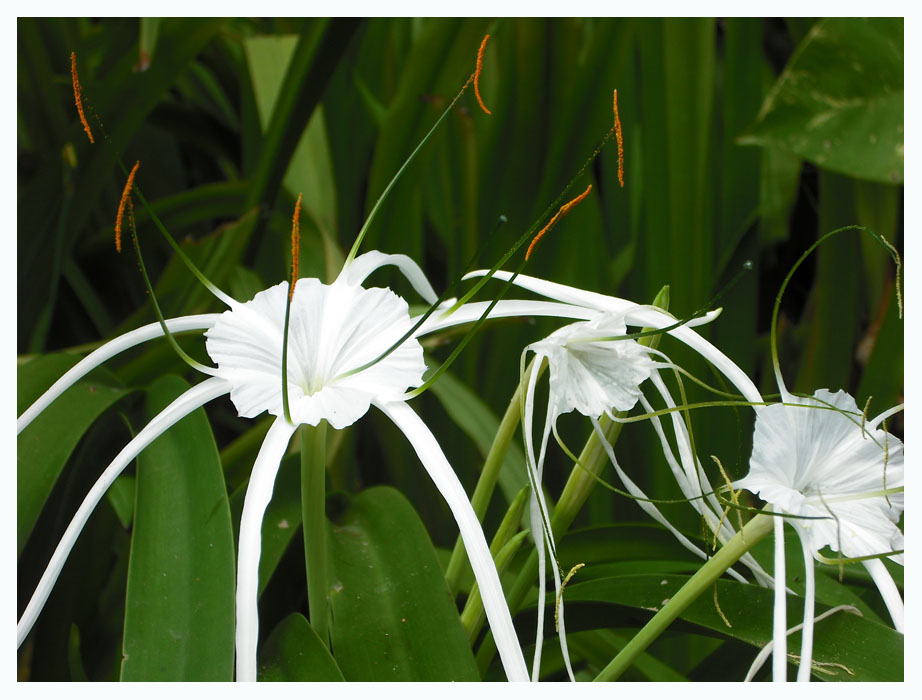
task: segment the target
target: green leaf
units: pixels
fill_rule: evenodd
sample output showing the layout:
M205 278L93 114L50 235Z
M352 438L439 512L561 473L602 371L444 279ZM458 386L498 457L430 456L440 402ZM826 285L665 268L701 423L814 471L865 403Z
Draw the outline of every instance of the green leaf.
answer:
M354 681L462 681L480 680L471 650L443 578L437 555L427 532L410 503L396 489L377 487L363 492L353 500L348 511L333 524L331 547L331 595L333 610L332 644L337 661L347 680Z
M814 661L828 665L813 673L816 679L863 681L893 681L903 679L903 635L886 626L843 610L815 624ZM597 579L583 583L571 583L566 590L568 631L640 625L673 596L690 577L681 574L623 576ZM719 606L733 627L728 627L718 613L712 596L702 596L689 606L681 615L673 628L713 634L738 640L755 647L762 647L772 639L773 590L722 579L716 582ZM789 594L788 601L790 624L799 621L802 599ZM789 636L789 650L798 654L800 640L799 633ZM823 606L817 605L817 614L824 612ZM740 669L740 681L745 669Z
M298 613L293 613L280 622L265 641L260 645L258 681L305 682L344 681L343 676L330 653L304 616Z
M97 418L132 391L119 386L117 380L104 370L98 370L68 389L41 414L19 435L17 443L17 556L20 554L55 483L80 440ZM38 398L50 385L80 359L74 355L56 354L36 358L19 366L17 374L17 407L20 414Z
M135 515L126 594L122 680L161 681L165 680L228 681L233 679L234 649L234 545L227 497L216 447L204 409L197 409L162 435L138 457ZM147 415L152 418L189 386L177 377L165 377L155 382L148 391Z
M803 41L768 96L754 125L740 139L740 143L782 148L809 160L826 169L877 182L902 183L904 166L903 25L903 18L830 18L818 22Z

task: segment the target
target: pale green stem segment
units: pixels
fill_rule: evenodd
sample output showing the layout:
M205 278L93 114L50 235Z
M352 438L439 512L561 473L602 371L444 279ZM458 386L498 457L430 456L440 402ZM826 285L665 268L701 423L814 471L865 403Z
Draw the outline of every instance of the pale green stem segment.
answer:
M326 485L326 447L327 421L322 421L316 426L301 425L301 502L310 623L322 641L329 647L330 639L331 607L329 595L327 555L327 533L325 507Z
M517 552L528 531L516 533L530 495L530 487L525 487L519 493L507 511L490 545L490 552L493 557L495 565L501 577L512 558ZM480 595L478 584L475 582L460 617L461 621L469 640L473 642L486 617L482 599Z
M534 364L533 360L528 366L518 386L500 423L471 499L471 504L478 519L482 521L492 496L509 446L514 436L520 417L519 405L522 388L526 385ZM461 578L468 567L468 559L459 535L446 569L445 578L450 591L454 594L458 590Z
M767 534L772 531L774 518L766 514L760 514L755 517L692 576L686 583L671 599L633 638L594 680L599 681L615 681L651 643L695 600L703 593L710 590L716 580Z
M597 432L592 431L579 456L579 464L574 466L550 518L550 527L557 540L566 533L599 480L601 474L609 463L606 450ZM519 609L538 575L538 553L533 549L506 596L510 611L514 614ZM603 415L599 420L600 428L609 445L614 447L623 426ZM484 671L496 650L493 641L489 636L483 643L477 655L478 666ZM652 304L668 312L670 289L667 285L662 288ZM643 337L637 342L654 349L659 345L660 334ZM619 418L626 418L626 412L619 412L615 415ZM644 328L644 332L652 329Z

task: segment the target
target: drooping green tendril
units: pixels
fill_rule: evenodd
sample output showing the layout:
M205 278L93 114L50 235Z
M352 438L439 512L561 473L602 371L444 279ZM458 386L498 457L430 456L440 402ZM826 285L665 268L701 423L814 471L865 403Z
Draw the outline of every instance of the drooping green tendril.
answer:
M215 375L216 370L200 363L188 355L179 345L168 328L149 278L141 251L134 218L133 205L129 196L127 203L129 228L138 263L146 289L150 298L155 315L168 342L176 354L187 364L194 369L209 375Z

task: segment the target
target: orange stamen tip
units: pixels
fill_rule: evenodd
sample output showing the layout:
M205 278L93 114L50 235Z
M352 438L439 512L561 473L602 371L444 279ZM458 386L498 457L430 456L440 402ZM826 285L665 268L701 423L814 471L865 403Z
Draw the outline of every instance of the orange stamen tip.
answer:
M620 186L624 188L624 159L623 136L622 127L618 111L617 92L615 88L613 98L614 124L618 149L618 177Z
M475 95L480 107L486 114L491 115L491 111L486 107L482 99L479 88L479 80L483 64L483 58L486 45L490 35L486 34L479 48L474 76L474 85Z
M592 190L591 183L584 192L560 207L557 213L552 218L538 233L532 240L526 252L525 258L526 262L530 257L535 247L541 238L564 216L574 207L586 198Z
M91 144L95 143L94 138L87 120L85 116L82 100L82 89L79 80L77 69L75 52L72 52L70 57L71 59L71 66L72 80L75 102L80 120L88 137Z
M133 187L135 176L139 168L139 161L137 161L130 172L125 185L119 204L115 226L115 244L117 252L121 253L121 239L122 227L126 205L129 201L131 191Z
M300 241L300 215L301 209L302 195L300 192L296 203L292 220L292 232L291 237L292 247L291 282L289 290L289 302L293 297L295 288L299 275Z

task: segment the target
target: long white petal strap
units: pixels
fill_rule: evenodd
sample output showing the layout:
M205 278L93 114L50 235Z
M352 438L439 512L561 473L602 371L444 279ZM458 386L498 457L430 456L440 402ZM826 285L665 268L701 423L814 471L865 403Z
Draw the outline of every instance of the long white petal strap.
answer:
M159 323L152 323L120 336L106 343L85 357L59 379L17 419L17 435L38 415L67 389L92 370L120 352L152 339L163 336L163 332ZM165 320L168 329L173 333L191 330L209 329L216 322L221 314L201 314Z
M592 320L601 314L595 309L553 302L526 300L499 300L490 312L489 319L516 317L542 316L581 320ZM479 320L492 302L469 302L450 314L446 312L433 314L415 334L419 336Z
M774 583L773 642L773 682L787 682L787 660L786 611L784 526L784 518L775 515L774 530Z
M17 646L21 645L37 619L78 537L96 506L110 486L130 462L150 443L174 424L209 401L230 391L230 384L223 379L210 378L183 393L145 426L119 453L94 484L81 504L58 544L38 585L17 626Z
M236 611L236 681L257 681L258 603L258 571L261 552L261 531L264 514L270 500L282 458L292 435L297 427L288 423L284 418L277 418L270 428L263 442L254 464L246 491L240 523L237 568Z
M432 433L415 412L404 402L395 401L388 403L376 403L379 409L392 420L408 439L417 455L449 507L459 527L461 536L482 595L484 607L507 678L511 681L528 681L528 673L521 647L516 634L498 575L480 524L463 488Z
M397 267L423 299L430 304L434 304L438 297L419 265L409 256L402 254L386 254L379 251L370 251L357 257L342 270L347 282L353 285L361 285L370 274L382 266L391 265Z
M815 600L815 567L813 555L805 538L801 538L801 542L804 556L805 573L804 617L800 661L797 676L797 682L809 682L812 668Z
M669 321L658 326L672 325L678 320L654 307L644 307L630 300L589 291L521 274L515 278L514 284L519 287L566 304L619 314L623 314L642 308L646 308L657 316ZM706 313L702 316L687 320L684 325L688 327L704 325L713 321L720 315L720 309ZM499 281L508 281L513 275L509 272L500 270L495 273L494 278ZM485 276L490 271L478 270L466 274L462 280Z
M891 615L896 630L904 634L904 606L897 587L892 577L880 559L870 559L862 562L874 581Z

